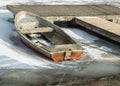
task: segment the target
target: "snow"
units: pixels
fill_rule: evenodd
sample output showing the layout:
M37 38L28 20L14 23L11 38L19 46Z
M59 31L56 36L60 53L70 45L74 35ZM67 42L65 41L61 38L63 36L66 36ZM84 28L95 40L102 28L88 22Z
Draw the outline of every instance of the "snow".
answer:
M110 43L108 43L104 40L89 34L88 33L81 30L75 29L76 28L69 30L71 29L65 29L65 32L69 34L70 34L71 37L76 40L78 44L79 44L83 47L85 52L93 59L100 60L105 60L110 61L117 60L115 61L120 60L120 54L119 53L120 47ZM102 46L97 46L100 44L97 43L96 45L95 41L98 40L102 42L103 40ZM112 52L116 50L117 49L118 49L116 53L117 54L119 54L119 56L118 56L111 54ZM111 47L110 47L105 44L111 45ZM113 49L111 48L115 48L115 50ZM110 55L107 56L108 53ZM106 55L106 56L104 55L105 53Z
M115 1L111 0L0 0L0 6L3 7L1 6L6 6L8 4L51 4L49 5L55 4L53 5L60 4L112 4L119 5L120 1L118 0L113 0Z
M81 45L84 49L85 54L82 60L79 60L75 62L74 61L72 62L67 61L65 62L55 63L38 54L27 47L21 42L17 33L15 30L15 27L13 23L8 22L8 19L12 19L13 17L12 13L6 9L1 8L5 6L8 4L32 4L30 3L36 4L41 2L41 4L68 4L72 4L74 1L74 4L84 4L92 2L97 3L103 3L103 1L99 0L96 1L92 0L69 0L69 3L68 2L68 0L60 0L62 1L56 0L17 0L0 0L0 26L1 24L0 29L0 68L6 68L10 69L13 68L17 68L28 69L26 68L32 69L45 68L49 68L54 69L59 67L64 68L64 67L68 68L72 67L79 67L78 63L81 62L91 60L89 61L96 60L115 61L120 61L120 55L117 55L111 53L114 52L117 54L119 54L120 50L120 48L118 45L114 44L111 43L99 38L84 31L76 29L77 28L72 29L64 28L62 29L69 35L76 41L77 41L79 45ZM105 2L109 3L110 2L109 0L105 0ZM84 58L86 59L88 60L84 60ZM75 66L72 65L75 64ZM116 4L116 1L115 2Z

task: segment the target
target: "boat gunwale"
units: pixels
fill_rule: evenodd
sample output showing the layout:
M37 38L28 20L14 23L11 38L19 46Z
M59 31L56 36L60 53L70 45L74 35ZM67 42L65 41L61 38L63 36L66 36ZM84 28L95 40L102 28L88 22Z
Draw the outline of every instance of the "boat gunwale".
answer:
M48 20L45 20L39 16L32 13L27 12L23 11L20 12L16 14L19 14L15 16L15 24L17 31L22 38L24 38L25 42L26 40L27 42L28 43L33 47L39 52L42 53L48 57L52 58L50 57L57 54L63 54L67 51L63 51L57 52L59 51L53 52L46 49L45 48L44 46L37 46L33 43L35 42L30 41L26 36L19 31L19 27L17 26L19 26L18 22L19 24L18 19L19 21L19 16L21 16L22 14L22 17L24 13L24 16L28 14L32 15L32 16L37 18L39 22L39 23L52 28L57 31L61 33L58 34L62 34L63 37L68 38L66 39L70 41L69 45L70 44L74 44L79 46L79 50L73 50L72 54L73 53L79 53L83 52L82 46L81 48L69 35L66 34L68 33L66 33L56 25L52 24L53 23L46 21ZM68 46L66 49L69 48ZM58 45L57 43L56 46ZM60 44L63 45L65 44ZM47 47L49 47L48 45Z

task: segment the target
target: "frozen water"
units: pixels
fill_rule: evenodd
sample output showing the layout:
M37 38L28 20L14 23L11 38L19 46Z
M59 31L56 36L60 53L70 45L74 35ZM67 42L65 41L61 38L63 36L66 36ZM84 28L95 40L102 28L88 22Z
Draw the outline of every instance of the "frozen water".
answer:
M113 4L119 6L120 0L73 0L0 0L0 69L39 69L39 73L42 73L44 76L45 77L44 71L45 72L47 72L47 74L52 74L56 75L60 73L63 74L65 70L71 70L68 72L74 71L73 75L86 76L99 76L119 73L120 69L120 46L117 45L99 38L84 31L80 30L76 29L78 28L73 29L63 28L64 31L73 38L74 38L74 40L78 42L78 44L82 46L84 49L84 55L82 59L77 61L65 61L57 63L55 63L38 54L27 47L21 42L15 29L14 23L7 22L9 21L7 20L13 18L13 17L12 13L5 9L5 6L8 4L39 4L37 3L46 4L96 4ZM38 75L37 73L36 75L26 72L17 72L9 71L10 73L11 74L5 75L2 76L5 78L9 76L9 78L18 77L19 80L25 73L24 80L22 77L21 81L27 82L27 79L34 76L35 80L30 80L33 81L35 83L38 78L41 79L43 79L40 77L44 77L40 74ZM3 74L8 71L2 70L0 72L0 74ZM7 80L5 81L10 83L9 80ZM51 71L50 73L50 69L54 69ZM95 60L94 62L92 61ZM41 72L40 71L44 70ZM15 73L15 77L14 75Z

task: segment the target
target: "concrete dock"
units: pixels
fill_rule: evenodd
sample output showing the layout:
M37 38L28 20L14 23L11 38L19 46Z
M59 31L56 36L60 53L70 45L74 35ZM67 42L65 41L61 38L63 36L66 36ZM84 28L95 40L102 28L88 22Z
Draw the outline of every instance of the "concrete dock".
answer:
M54 22L55 21L69 21L75 18L76 23L88 29L97 33L113 40L120 43L120 12L120 8L110 5L8 5L7 8L15 15L17 12L22 11L28 11L36 14L46 19L47 20ZM82 17L84 18L81 18ZM87 18L88 17L90 18Z
M28 11L36 14L42 16L40 17L44 17L49 20L53 21L53 20L57 21L66 20L70 20L75 17L86 16L97 16L108 20L112 20L114 22L118 23L118 19L120 19L120 9L117 7L110 5L7 5L7 8L15 15L17 12L22 11Z
M106 37L110 39L120 43L120 25L119 24L113 23L104 19L96 17L77 17L79 18L75 18L75 22L79 25L85 27L85 28L97 33Z
M32 12L37 14L41 16L93 16L108 15L119 15L120 13L120 9L114 6L110 5L8 5L7 8L13 12L15 14L19 11L23 11L21 10Z

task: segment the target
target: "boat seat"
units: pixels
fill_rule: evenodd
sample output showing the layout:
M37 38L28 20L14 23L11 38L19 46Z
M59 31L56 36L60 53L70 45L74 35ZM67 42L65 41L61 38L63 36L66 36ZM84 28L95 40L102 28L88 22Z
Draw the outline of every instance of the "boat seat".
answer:
M48 27L40 27L38 28L26 29L19 29L18 31L22 33L22 34L26 34L39 33L43 33L52 32L54 30L52 28Z

